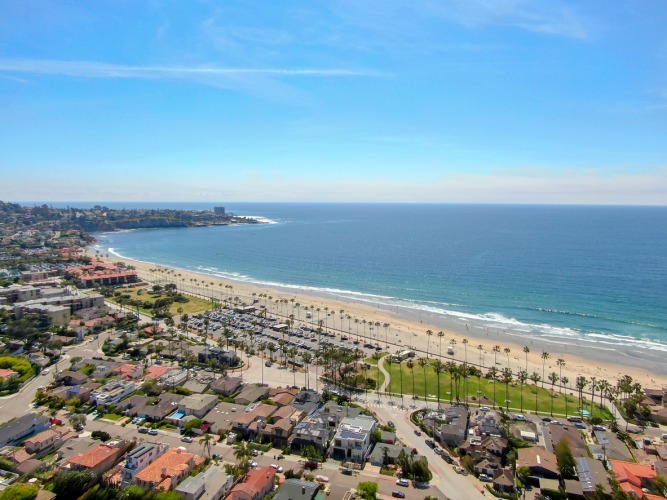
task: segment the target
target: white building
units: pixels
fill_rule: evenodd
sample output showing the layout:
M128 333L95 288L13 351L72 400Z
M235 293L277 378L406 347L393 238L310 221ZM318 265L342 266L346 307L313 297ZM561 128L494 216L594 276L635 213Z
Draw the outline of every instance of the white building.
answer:
M108 383L92 392L91 399L96 405L116 405L121 399L137 390L138 384L134 382L130 381L115 380Z
M365 461L370 452L371 442L371 435L377 425L376 420L372 417L364 415L360 415L353 418L343 418L333 440L332 447L334 456L345 460L349 460L361 463Z
M126 462L124 467L120 470L122 486L126 486L132 483L136 474L150 464L154 462L156 458L166 451L168 445L156 443L143 443L129 453L126 457Z

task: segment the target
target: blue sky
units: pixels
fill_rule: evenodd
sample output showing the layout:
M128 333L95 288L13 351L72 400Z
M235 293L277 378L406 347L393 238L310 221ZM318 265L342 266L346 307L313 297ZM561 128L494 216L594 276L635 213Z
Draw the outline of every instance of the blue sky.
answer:
M0 0L0 200L133 201L350 201L665 204L667 200L667 6L662 0L566 1L544 0L318 1L302 2L126 1L64 2Z

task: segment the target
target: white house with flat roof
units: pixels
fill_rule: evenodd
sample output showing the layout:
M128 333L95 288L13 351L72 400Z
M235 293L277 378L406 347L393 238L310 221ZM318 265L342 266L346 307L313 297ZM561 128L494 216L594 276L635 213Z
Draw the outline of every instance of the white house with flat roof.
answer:
M360 463L365 461L370 452L371 442L371 435L377 426L377 421L372 417L364 415L360 415L353 418L346 418L342 419L337 431L332 442L333 455L338 457Z

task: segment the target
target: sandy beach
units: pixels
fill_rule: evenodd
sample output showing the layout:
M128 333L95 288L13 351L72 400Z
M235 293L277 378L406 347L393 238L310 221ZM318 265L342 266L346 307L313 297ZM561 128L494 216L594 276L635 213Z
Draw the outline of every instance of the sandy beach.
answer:
M173 282L186 293L204 294L220 300L235 296L249 305L255 298L267 306L270 313L293 314L292 304L301 305L294 313L301 323L317 321L319 308L319 319L326 321L326 327L356 334L357 330L363 335L365 319L367 335L377 335L377 341L383 346L386 334L391 352L410 347L418 351L418 356L425 356L428 348L432 355L442 353L445 358L451 340L456 341L454 359L463 360L465 353L463 340L467 339L467 360L472 363L479 363L480 353L478 346L482 346L482 365L493 366L493 346L501 346L497 358L499 369L509 365L514 372L526 368L525 345L530 349L528 356L528 372L536 371L542 375L542 351L550 353L546 363L546 373L562 370L556 363L559 358L566 361L561 373L573 383L577 376L594 377L614 383L622 376L629 375L646 387L660 387L667 384L667 365L659 351L652 360L650 353L620 352L613 348L601 348L536 339L522 341L520 333L509 330L496 330L456 321L439 315L398 307L392 307L363 301L347 300L303 290L284 290L222 279L218 277L111 256L103 259L134 266L142 279L149 281ZM306 309L313 311L311 320L306 320ZM441 342L437 334L440 330L445 334ZM429 345L428 329L433 332ZM370 324L381 324L370 330ZM386 330L384 324L390 325Z

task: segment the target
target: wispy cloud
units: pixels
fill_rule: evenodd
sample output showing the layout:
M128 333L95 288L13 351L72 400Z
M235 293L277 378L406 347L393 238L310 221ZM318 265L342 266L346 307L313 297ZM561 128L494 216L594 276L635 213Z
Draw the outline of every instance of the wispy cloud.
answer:
M122 79L187 79L204 76L223 77L256 76L273 77L379 77L388 75L374 71L350 69L330 68L259 68L237 67L201 66L138 66L120 65L89 61L42 60L27 59L17 60L0 60L0 72L26 74L38 74L85 78Z
M427 3L426 7L440 17L472 28L492 26L511 27L548 35L579 39L588 38L589 30L580 16L567 6L561 3L550 0L496 0L491 2L484 0L449 0L442 3Z

